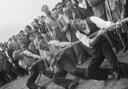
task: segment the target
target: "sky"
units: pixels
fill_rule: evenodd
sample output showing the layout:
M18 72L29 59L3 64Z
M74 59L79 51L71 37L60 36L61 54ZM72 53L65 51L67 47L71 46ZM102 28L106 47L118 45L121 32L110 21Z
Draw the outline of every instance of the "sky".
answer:
M62 0L0 0L0 42L4 42L8 40L8 38L12 36L12 35L16 35L19 31L24 29L25 26L30 24L34 18L38 17L38 16L42 15L41 9L42 5L46 4L48 5L50 9L54 8L55 4L60 1Z

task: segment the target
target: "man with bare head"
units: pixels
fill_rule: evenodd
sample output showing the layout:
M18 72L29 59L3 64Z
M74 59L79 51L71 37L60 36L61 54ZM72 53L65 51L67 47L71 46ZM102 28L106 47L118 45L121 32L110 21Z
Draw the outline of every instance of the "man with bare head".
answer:
M62 41L62 38L61 31L57 22L57 18L56 20L51 14L50 10L49 10L47 5L43 5L45 6L42 6L42 11L46 16L45 22L48 29L48 30L54 39L61 41Z

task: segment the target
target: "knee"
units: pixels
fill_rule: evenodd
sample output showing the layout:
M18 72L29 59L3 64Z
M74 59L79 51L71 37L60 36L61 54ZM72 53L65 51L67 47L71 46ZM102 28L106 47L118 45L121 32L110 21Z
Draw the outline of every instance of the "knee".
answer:
M75 67L70 64L65 64L64 69L66 71L70 73L74 73L76 69Z
M42 73L49 78L53 78L54 73L50 71L47 71Z
M36 84L32 83L26 83L27 88L30 89L37 89L38 87Z
M52 80L53 78L53 81L57 84L58 84L63 80L61 79L65 79L65 76L61 76L61 74L54 74Z
M60 79L55 77L54 75L53 78L53 82L57 84L58 85L59 84L61 80Z
M62 87L66 89L69 87L69 86L73 81L69 79L61 78L54 77L53 80L53 82Z
M30 89L31 88L31 84L28 82L27 81L26 86Z

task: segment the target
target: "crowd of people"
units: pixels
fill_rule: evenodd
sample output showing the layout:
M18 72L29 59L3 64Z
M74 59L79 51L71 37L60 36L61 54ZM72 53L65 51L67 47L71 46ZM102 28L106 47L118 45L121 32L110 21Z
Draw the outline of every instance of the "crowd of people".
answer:
M33 19L30 25L26 25L24 29L20 31L17 35L13 35L8 41L0 44L1 49L0 52L0 86L1 86L14 80L17 78L20 78L29 75L26 85L29 89L45 89L46 87L42 87L38 86L35 82L40 73L41 73L50 78L58 85L63 87L66 89L75 89L76 85L78 85L80 79L87 79L106 80L112 77L119 79L123 77L128 79L128 64L119 61L116 55L121 49L125 53L128 48L128 22L123 23L118 23L128 16L128 0L62 0L62 2L58 2L52 10L50 11L47 5L42 6L41 10L44 14ZM104 69L100 67L105 59L112 65L112 69ZM78 65L82 65L87 59L91 60L88 67L86 68L77 67ZM78 78L74 80L66 79L66 75L69 73L77 77ZM108 31L104 30L109 27L115 25L114 30ZM81 41L77 44L73 45L74 42L79 41L77 40ZM89 36L95 33L96 31L97 35ZM65 47L69 47L67 49L63 50ZM111 49L114 48L115 50Z

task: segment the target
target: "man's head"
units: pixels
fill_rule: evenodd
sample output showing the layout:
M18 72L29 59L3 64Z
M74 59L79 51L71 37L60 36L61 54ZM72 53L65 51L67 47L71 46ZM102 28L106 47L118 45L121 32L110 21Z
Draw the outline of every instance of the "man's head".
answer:
M24 30L24 31L26 34L30 34L32 29L30 25L27 25Z
M34 19L32 23L31 24L34 28L38 29L39 28L39 24L38 19Z
M9 37L8 42L12 42L12 38L10 38Z
M75 29L83 32L86 33L85 30L86 32L87 25L85 20L75 19L72 24Z
M16 60L22 60L23 59L23 55L21 53L23 52L20 50L16 50L18 51L14 51L13 54L13 58Z
M63 5L60 1L59 3L57 3L55 7L57 11L59 14L63 14Z
M33 42L35 38L34 34L30 34L29 37L29 39Z
M15 35L13 35L12 38L12 40L16 42L17 40Z
M43 13L47 16L51 15L50 11L47 5L43 5L41 10L42 10Z
M43 24L45 21L45 16L41 15L43 16L39 16L37 17L39 24Z
M73 9L74 7L73 3L71 3L73 2L69 0L66 4L66 7L70 9Z
M51 17L53 17L56 21L58 19L59 15L56 9L55 9L51 11Z
M43 39L40 40L41 46L40 44L40 49L50 51L49 45L48 42Z
M33 29L34 36L37 37L41 36L41 34L37 29Z
M25 33L22 29L19 34L21 38L22 37L25 37Z
M73 14L72 10L67 7L63 9L64 14L63 14L68 20L72 20L73 18Z
M21 34L19 32L16 36L17 42L20 38L21 40Z

